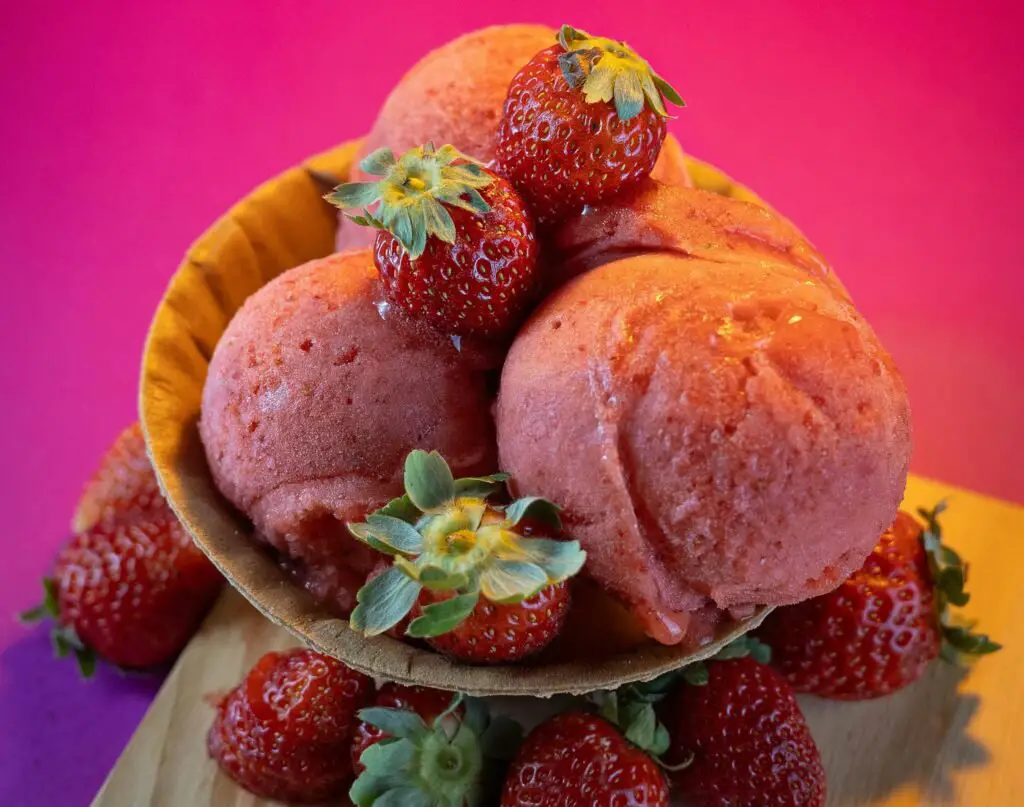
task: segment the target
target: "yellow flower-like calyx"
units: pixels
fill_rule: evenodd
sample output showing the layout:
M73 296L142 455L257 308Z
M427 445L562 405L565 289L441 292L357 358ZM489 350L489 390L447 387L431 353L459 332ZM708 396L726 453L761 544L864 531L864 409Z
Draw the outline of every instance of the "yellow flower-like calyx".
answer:
M596 37L564 24L558 34L558 42L566 51L559 56L559 65L569 86L582 89L587 103L614 102L618 117L626 122L641 113L646 101L659 116L668 117L665 99L678 106L686 105L675 89L652 69L649 63L625 43L604 37Z
M486 499L501 490L508 477L504 474L456 480L444 460L435 452L413 451L405 461L405 494L367 517L365 522L348 525L353 536L374 548L393 556L393 566L360 589L351 621L353 627L370 635L388 630L408 614L423 588L452 593L451 597L424 607L422 615L411 623L408 632L411 636L434 636L452 629L470 614L481 596L492 602L506 604L519 602L578 573L587 556L577 541L522 536L517 529L524 518L549 526L553 534L561 530L557 506L540 497L523 497L506 506L491 504Z
M473 160L448 144L437 150L429 143L409 150L397 159L390 148L377 149L360 162L360 168L369 175L382 177L379 181L342 183L323 198L342 210L360 209L362 214L349 216L354 223L384 230L392 234L408 252L411 259L421 257L430 236L450 244L455 242L456 230L448 208L459 208L478 214L487 213L491 208L478 190L494 182L494 177Z

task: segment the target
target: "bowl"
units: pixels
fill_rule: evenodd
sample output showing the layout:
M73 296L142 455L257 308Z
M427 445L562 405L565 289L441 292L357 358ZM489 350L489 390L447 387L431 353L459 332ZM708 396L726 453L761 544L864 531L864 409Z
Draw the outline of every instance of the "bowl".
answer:
M340 219L321 195L347 177L359 142L351 142L316 156L261 185L213 224L186 253L155 313L144 350L140 392L141 421L155 470L168 501L192 537L236 589L270 620L284 627L308 645L376 678L479 695L532 695L579 694L645 680L712 655L725 645L758 625L770 609L763 606L746 619L722 623L713 642L699 647L665 646L651 641L595 660L566 658L521 665L471 666L385 636L367 638L349 629L347 622L326 612L249 538L250 526L221 496L213 482L197 429L203 385L216 344L236 311L248 297L283 271L333 252ZM706 163L687 157L695 185L731 197L763 204L756 195Z

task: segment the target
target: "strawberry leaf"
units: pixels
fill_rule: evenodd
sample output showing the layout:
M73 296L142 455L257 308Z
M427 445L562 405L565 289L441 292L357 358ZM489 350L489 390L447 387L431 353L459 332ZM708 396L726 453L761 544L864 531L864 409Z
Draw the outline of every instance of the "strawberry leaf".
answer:
M523 518L529 518L544 524L556 530L561 530L561 522L559 514L561 508L544 498L537 496L530 496L518 499L508 506L506 510L506 524L510 527L516 526Z
M682 677L687 684L694 686L703 686L707 684L709 680L709 675L707 667L703 662L697 662L683 668L681 673Z
M464 694L460 692L455 692L451 700L445 710L438 715L432 724L436 728L447 718L455 714L460 706L464 704L465 698ZM468 715L472 712L468 701L467 700L465 713ZM479 706L478 701L475 705Z
M365 770L354 782L349 792L349 798L358 807L374 807L380 803L379 799L394 788L399 787L414 776L418 751L416 745L408 740L400 739L394 742L378 742L368 747L359 758Z
M368 154L359 164L359 168L365 173L374 176L386 176L390 170L394 167L397 161L393 152L390 148L382 147Z
M50 615L49 611L43 603L21 612L18 615L18 619L22 624L31 625L48 618Z
M359 719L379 729L395 738L415 740L421 738L430 730L420 715L413 710L378 707L371 707L360 710L358 714Z
M366 523L349 523L346 525L350 534L358 540L379 552L393 556L397 554L397 550L376 538L370 525Z
M532 596L548 585L548 576L544 570L533 563L522 561L509 561L496 559L480 575L480 587L483 595L488 601L504 604L517 603Z
M628 121L640 114L644 105L644 96L640 79L637 73L633 71L623 71L616 76L614 82L614 97L616 113L621 120Z
M657 74L652 74L653 80L658 89L665 98L674 105L682 107L686 106L685 102L678 93L667 81Z
M57 583L55 579L50 577L45 577L41 581L44 593L43 603L19 613L18 618L21 623L28 625L34 624L47 618L59 619L60 613Z
M422 535L410 524L396 517L376 513L370 515L367 519L367 524L373 537L398 552L405 554L417 554L423 551L424 544Z
M944 626L942 631L944 643L949 645L957 654L972 655L986 655L1001 649L1002 645L991 640L987 635L973 633L969 627L963 626Z
M392 500L374 513L400 519L410 524L415 524L422 514L421 511L412 504L407 495L403 495Z
M364 585L357 593L357 605L350 618L351 628L368 636L379 635L400 622L409 612L416 601L422 588L421 584L407 575L398 567L391 567Z
M469 577L464 572L454 572L441 566L426 564L416 570L417 579L426 587L435 591L446 591L464 588L469 584Z
M652 705L639 703L630 705L625 711L626 726L624 736L628 740L641 749L650 750L654 741L657 722Z
M406 632L408 636L416 638L426 638L440 635L451 631L464 621L472 612L479 599L479 592L474 591L425 606L422 610L422 615L411 622Z
M578 541L574 540L561 541L552 539L519 537L514 540L509 539L510 548L521 554L527 560L543 569L550 583L562 582L578 573L586 561L587 553L582 550Z
M421 450L414 450L408 456L405 463L404 482L407 494L411 502L422 511L426 512L439 508L454 498L455 492L454 480L450 468L438 452L434 451L428 453Z
M468 477L455 480L455 497L464 497L485 499L499 492L510 477L508 473L499 473L483 477Z
M379 182L352 182L340 184L324 197L328 202L337 207L345 209L363 208L373 204L379 199L380 193Z
M951 607L962 607L970 601L970 595L965 591L968 567L959 554L942 543L942 529L938 517L946 510L947 504L943 499L931 509L919 508L918 512L926 524L921 536L921 543L927 558L935 594L935 607L942 632L941 655L944 660L959 664L962 656L983 655L997 651L1001 646L986 635L972 632L971 627L951 624Z
M97 662L97 658L95 654L91 649L80 646L74 649L75 658L80 676L84 679L88 679L92 678L95 672Z
M713 660L726 660L751 656L757 661L764 664L770 663L771 657L771 651L769 646L760 641L755 637L748 634L735 639L713 656Z

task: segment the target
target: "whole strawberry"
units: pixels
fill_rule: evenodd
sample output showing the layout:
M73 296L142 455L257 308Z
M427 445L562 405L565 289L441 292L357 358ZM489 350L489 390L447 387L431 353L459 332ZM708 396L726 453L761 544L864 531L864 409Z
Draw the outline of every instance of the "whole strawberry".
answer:
M359 166L368 174L383 177L379 182L349 183L338 186L326 199L341 209L364 208L364 214L352 218L353 222L378 228L373 254L388 300L444 333L461 336L498 337L512 333L523 317L537 284L537 245L531 213L510 182L474 162L449 145L436 150L429 144L408 151L398 160L389 148L369 154ZM379 207L371 213L367 208L376 203Z
M679 106L684 103L674 89L651 69L650 65L626 44L563 26L558 35L558 44L538 53L511 81L498 130L496 156L499 169L524 196L540 226L549 226L590 205L632 186L651 173L666 135L666 99Z
M207 741L209 754L235 782L260 797L294 802L315 803L343 795L352 778L349 753L350 733L358 711L369 699L373 689L370 679L333 659L305 648L279 653L269 653L262 657L239 685L220 702Z
M579 571L587 557L576 541L537 537L538 524L546 524L553 535L561 531L557 506L539 497L524 497L504 506L488 503L487 498L500 492L507 474L456 480L440 454L415 450L407 457L404 476L406 494L366 517L366 522L347 525L357 539L393 557L393 566L369 580L356 596L359 604L351 615L350 627L367 635L382 634L412 615L405 635L424 639L438 649L468 662L486 663L518 660L540 651L559 633L569 606L569 591L564 582Z
M386 683L377 690L372 702L372 707L414 712L428 725L433 723L439 716L448 711L452 701L452 693L418 686L405 686L393 683ZM353 732L351 754L354 771L360 772L364 769L359 759L368 747L392 735L370 723L360 719ZM461 706L455 712L456 717L461 717L463 711Z
M148 462L139 427L129 428L116 442L85 492L74 521L82 529L58 553L52 577L44 579L45 603L21 616L28 623L52 616L57 623L52 634L56 653L62 657L73 652L84 676L92 675L97 655L123 668L140 669L167 664L183 649L220 591L223 579L209 560L195 545L161 495L154 472Z
M629 805L633 807L668 807L668 787L660 767L646 752L628 742L616 726L602 717L580 712L564 712L542 723L529 734L509 768L501 800L501 807L592 807L596 805Z
M968 569L957 553L942 544L938 518L945 506L941 503L932 510L919 511L927 524L925 529L908 513L901 511L893 524L882 536L863 566L831 593L772 612L758 634L772 649L773 662L796 690L836 699L864 699L887 695L917 680L937 655L954 662L960 654L979 655L993 652L1001 647L984 636L949 623L950 607L965 605L970 597L964 590Z
M700 686L688 682L679 686L658 712L672 740L664 761L673 770L672 781L691 807L766 807L785 804L794 807L821 807L825 804L826 784L821 759L789 684L777 671L749 656L709 662L703 667Z

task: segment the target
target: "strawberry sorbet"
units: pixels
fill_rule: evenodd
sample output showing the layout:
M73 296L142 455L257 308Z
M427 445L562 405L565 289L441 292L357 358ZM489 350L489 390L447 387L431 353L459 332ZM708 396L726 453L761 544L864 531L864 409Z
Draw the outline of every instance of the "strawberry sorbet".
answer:
M547 300L518 335L504 367L496 416L501 467L511 473L516 487L563 504L568 529L589 554L584 572L629 606L650 635L665 644L686 639L692 613L709 602L722 610L795 602L832 589L859 566L895 514L904 490L910 451L910 416L904 385L888 354L859 313L801 261L789 262L771 248L758 260L690 259L667 253L644 254L609 263L573 279Z

